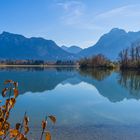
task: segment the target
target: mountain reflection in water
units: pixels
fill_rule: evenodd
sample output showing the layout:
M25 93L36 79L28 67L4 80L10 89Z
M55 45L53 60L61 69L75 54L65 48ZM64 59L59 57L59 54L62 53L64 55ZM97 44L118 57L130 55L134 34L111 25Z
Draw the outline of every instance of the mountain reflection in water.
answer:
M30 117L30 130L29 139L39 139L41 127L41 121L47 113L57 116L57 122L55 126L53 130L50 125L49 126L52 133L53 140L72 140L70 139L77 140L94 140L114 140L112 139L120 140L124 139L130 140L132 139L139 140L140 134L139 132L140 128L140 101L139 103L140 95L140 73L135 71L115 71L91 69L83 70L72 68L9 68L7 69L0 69L0 88L3 89L3 81L6 79L12 79L19 82L19 90L21 95L18 97L17 102L13 111L11 114L10 123L15 124L22 121L23 115L25 111L26 111ZM5 101L5 98L0 98Z
M140 99L140 72L136 71L125 71L119 72L121 71L113 72L115 71L105 70L89 69L81 70L73 68L11 68L4 69L6 68L0 70L0 82L1 80L0 88L2 89L3 86L2 83L5 79L13 79L14 81L18 81L20 86L20 93L23 94L29 91L34 93L37 92L41 92L55 89L57 85L62 84L66 84L68 83L72 85L76 85L82 82L88 83L89 84L95 86L101 95L109 99L109 101L114 102L122 101L124 99Z

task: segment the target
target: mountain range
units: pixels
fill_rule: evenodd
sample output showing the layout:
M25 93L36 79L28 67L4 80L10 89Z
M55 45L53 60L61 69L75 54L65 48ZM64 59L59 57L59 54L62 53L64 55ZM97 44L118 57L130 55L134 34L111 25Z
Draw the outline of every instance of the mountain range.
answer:
M0 59L28 59L45 60L49 60L47 61L54 60L52 61L61 60L76 60L80 58L86 57L90 57L94 55L101 54L105 55L108 58L112 60L116 60L118 58L118 54L124 49L131 46L131 44L135 42L140 41L140 32L126 32L126 31L122 29L114 28L109 32L105 34L100 38L96 44L90 47L85 49L81 49L80 47L76 46L67 47L65 46L59 47L54 41L45 39L40 37L34 37L28 38L21 35L11 33L7 32L4 32L0 34Z
M81 52L79 51L83 51L81 50L83 49L77 46L72 46L68 47L63 45L64 46L61 46L62 49L70 53L76 54Z
M113 29L108 33L103 35L96 44L88 48L81 51L78 55L82 57L88 57L99 54L103 54L104 55L108 58L112 60L116 60L118 57L118 55L122 50L127 48L131 46L133 42L134 43L140 41L140 32L126 32L126 31L122 29L115 28Z
M27 38L21 35L9 33L7 32L2 32L4 33L0 34L0 59L29 59L46 60L60 60L58 59L65 60L74 59L76 58L74 54L71 54L65 51L57 45L54 41L50 40L48 40L41 38L34 37L30 38Z

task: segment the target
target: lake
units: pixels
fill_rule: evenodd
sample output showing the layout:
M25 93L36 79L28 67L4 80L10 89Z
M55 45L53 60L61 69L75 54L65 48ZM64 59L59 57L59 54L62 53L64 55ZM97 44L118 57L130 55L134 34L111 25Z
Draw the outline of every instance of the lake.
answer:
M48 127L52 134L52 140L115 140L140 140L140 72L136 71L129 71L121 72L117 71L101 70L81 70L73 68L4 68L0 70L0 89L4 88L3 81L10 79L19 82L19 87L20 95L18 96L16 105L11 113L10 120L13 126L17 121L21 123L25 110L30 118L30 127L29 140L38 140L41 133L41 122L47 114L54 114L57 118L57 123L54 125L48 122ZM1 100L4 100L1 96Z

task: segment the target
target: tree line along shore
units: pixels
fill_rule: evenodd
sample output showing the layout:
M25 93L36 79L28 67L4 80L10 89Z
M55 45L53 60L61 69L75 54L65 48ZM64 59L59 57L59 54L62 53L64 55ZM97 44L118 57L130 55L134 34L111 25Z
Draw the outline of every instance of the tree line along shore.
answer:
M102 68L113 69L118 68L124 70L130 69L135 70L133 69L140 70L140 44L138 43L136 44L131 44L133 45L129 48L127 48L121 51L118 55L118 60L116 61L112 61L106 58L104 55L100 54L94 56L90 58L85 58L80 60L79 63L80 67L83 68Z
M80 67L81 69L86 68L97 68L114 69L124 69L122 70L129 69L134 69L139 70L140 68L140 44L133 44L131 47L123 50L118 54L118 58L117 61L112 61L108 59L108 58L101 54L95 55L91 57L87 58L81 58L81 59L76 61L68 60L47 61L41 60L0 60L0 67L37 67L74 67Z

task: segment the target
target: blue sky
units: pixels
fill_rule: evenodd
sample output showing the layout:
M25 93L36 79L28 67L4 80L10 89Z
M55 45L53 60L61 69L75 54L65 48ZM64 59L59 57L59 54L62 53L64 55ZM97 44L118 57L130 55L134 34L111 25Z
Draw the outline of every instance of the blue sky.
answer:
M0 32L5 31L11 32L13 33L22 34L28 37L34 36L38 36L53 40L59 45L68 45L66 46L74 45L78 45L83 48L88 47L96 43L100 36L115 27L122 28L128 31L140 31L140 0L0 0Z

